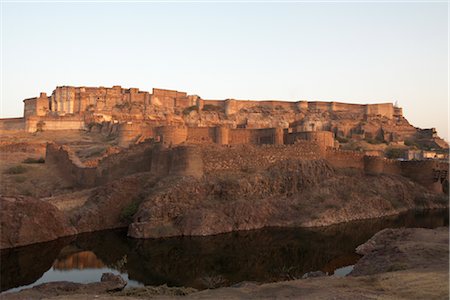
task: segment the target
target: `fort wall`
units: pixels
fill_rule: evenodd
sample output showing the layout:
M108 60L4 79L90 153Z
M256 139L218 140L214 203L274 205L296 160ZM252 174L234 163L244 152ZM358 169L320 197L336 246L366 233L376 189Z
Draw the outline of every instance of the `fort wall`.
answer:
M335 141L333 132L328 131L304 131L300 132L295 132L286 134L286 144L292 144L296 143L296 141L300 140L304 140L316 143L323 149L329 148L334 148Z
M228 171L251 172L260 169L266 169L274 163L287 160L303 160L325 159L335 168L355 168L363 171L368 175L374 175L387 174L404 176L422 185L433 192L439 193L446 192L444 184L448 184L448 164L435 161L397 161L374 156L365 156L363 152L345 151L329 148L325 150L315 142L303 140L298 140L295 144L287 145L279 145L275 144L256 146L248 144L236 145L222 145L212 144L200 146L188 145L183 145L175 147L167 147L161 143L147 142L132 146L128 151L123 151L106 157L99 161L97 167L86 167L67 147L49 143L46 149L46 163L56 164L62 175L73 182L77 186L92 186L100 184L138 172L149 172L157 176L178 175L200 177L206 174Z
M108 156L99 161L96 170L96 175L95 183L100 184L129 175L140 172L145 172L150 171L151 167L152 153L154 145L153 141L150 141L131 146L128 151L123 151Z
M392 119L394 114L394 107L392 103L385 103L381 104L370 104L366 105L366 114L369 115L379 115Z
M327 148L324 155L325 159L330 162L331 165L336 168L354 168L364 170L364 160L363 162L364 155L362 152L341 150L331 148Z
M25 130L25 119L23 118L4 118L0 119L0 130L16 130L20 131Z
M155 135L157 140L158 140L164 145L168 146L173 145L177 145L186 142L188 137L188 128L184 126L161 126L163 127L159 127L155 128Z
M45 164L52 164L56 166L60 172L61 175L71 182L76 186L90 187L95 185L96 181L96 167L88 167L84 166L78 158L69 148L65 146L61 146L53 143L48 143L46 149L46 153Z
M86 128L84 120L79 116L63 117L59 116L49 117L45 117L31 116L26 118L25 125L25 130L29 132L35 132L38 130L85 130Z
M187 142L195 144L213 143L216 142L216 128L214 127L191 127L187 128Z
M232 145L226 146L212 145L208 147L201 147L203 161L204 173L206 174L227 171L232 171L253 172L251 170L264 169L277 162L289 160L302 160L319 159L321 158L318 145L306 141L302 141L294 145L265 145L256 147L251 145Z
M439 193L443 193L443 185L446 184L448 185L448 178L449 164L431 160L425 161L401 161L401 175L407 177L416 182L420 183L431 191Z
M125 148L132 144L138 143L147 139L155 136L154 132L154 128L146 125L139 122L135 123L131 122L127 122L125 123L117 124L118 145ZM108 134L110 135L114 134L114 126L110 126L111 130Z

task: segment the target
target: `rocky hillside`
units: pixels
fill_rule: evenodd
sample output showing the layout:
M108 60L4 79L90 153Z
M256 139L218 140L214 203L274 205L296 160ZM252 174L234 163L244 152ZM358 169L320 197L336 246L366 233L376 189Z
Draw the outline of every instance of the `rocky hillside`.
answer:
M240 230L248 230L271 226L321 226L353 220L371 218L400 213L409 209L448 207L448 201L445 196L432 194L404 177L387 175L373 176L364 175L354 170L335 170L322 160L313 161L286 161L278 163L268 169L252 173L236 172L196 179L189 177L170 177L156 182L142 192L142 198L129 228L129 236L140 238L185 235L207 235Z

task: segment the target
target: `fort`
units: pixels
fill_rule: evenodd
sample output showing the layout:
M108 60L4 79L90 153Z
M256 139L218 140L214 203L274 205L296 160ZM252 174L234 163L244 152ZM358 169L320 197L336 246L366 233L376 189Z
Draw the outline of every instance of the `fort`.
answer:
M237 157L244 157L235 146L250 146L246 151L255 153L254 157L268 157L268 147L258 148L251 147L266 145L279 148L271 157L275 160L290 158L311 159L327 159L334 167L343 168L353 167L364 171L368 174L379 174L383 173L404 175L420 182L431 190L442 191L448 179L447 168L435 165L431 166L433 162L412 163L389 160L382 157L372 157L375 152L348 151L340 149L338 139L371 140L387 143L397 143L416 137L434 142L438 146L442 144L433 129L419 129L411 126L403 116L402 109L390 103L361 105L335 102L281 101L268 100L260 101L227 99L223 100L210 100L178 91L155 89L150 93L134 88L125 89L119 86L104 88L62 86L55 89L50 96L43 92L37 97L24 100L24 118L0 119L0 129L26 131L26 132L80 129L99 133L107 137L116 139L118 146L124 148L134 145L132 151L123 151L105 158L91 165L81 162L68 146L47 146L47 162L59 162L64 171L77 185L94 186L131 172L150 171L160 174L188 174L199 176L222 165L232 166ZM213 164L214 159L207 149L217 149L215 155L224 159ZM236 155L232 158L224 156L223 152ZM161 145L148 148L148 143ZM225 151L212 145L226 147ZM415 175L427 172L427 176ZM245 166L245 159L239 164Z
M272 162L288 159L325 159L335 168L356 168L370 175L393 174L406 176L422 184L432 191L443 192L448 181L448 164L428 161L418 163L397 161L384 158L375 151L362 152L341 150L338 140L344 139L376 141L386 143L400 143L416 138L424 139L438 147L449 147L436 134L434 129L419 129L410 125L403 115L402 109L390 103L360 105L335 102L286 101L266 100L259 101L230 99L220 100L203 99L199 96L173 90L153 89L151 93L134 88L125 89L120 86L107 87L78 87L62 86L56 88L49 97L44 91L37 97L24 100L24 118L0 119L0 129L24 131L28 132L78 129L99 133L107 137L116 139L119 147L126 148L132 146L129 151L121 151L90 164L82 163L68 146L48 144L46 154L48 163L56 163L65 170L61 173L80 186L95 186L131 173L147 170L159 175L178 174L198 176L217 170L222 165L224 169L253 168L258 163L267 167L268 162L261 158L272 157ZM251 164L246 161L250 156L246 157L239 146L247 146L246 153L254 153Z
M333 102L284 101L266 100L259 101L227 99L223 100L207 100L195 95L188 95L184 92L154 88L151 93L134 88L125 89L119 86L107 87L78 87L62 86L56 88L49 97L44 91L37 97L24 100L24 118L4 119L0 120L0 130L24 130L30 132L45 130L86 129L95 124L110 122L115 124L138 125L121 127L127 139L141 135L143 131L160 126L178 126L181 130L187 130L194 134L190 128L225 127L216 131L218 135L223 134L222 143L235 143L240 139L253 142L257 135L235 130L228 133L225 129L256 129L279 128L287 129L291 132L318 131L329 131L338 136L363 136L393 140L404 138L414 133L416 129L406 126L398 137L388 126L372 128L363 124L372 119L381 118L394 122L403 119L402 110L391 103L361 105ZM158 131L172 136L166 140L175 138L172 130L162 129ZM263 138L262 143L268 142ZM208 138L204 134L201 138ZM184 125L187 129L181 129Z
M128 235L137 238L152 238L185 235L206 235L268 227L299 226L312 227L397 214L412 209L448 208L449 165L444 152L449 147L433 130L413 127L404 117L401 109L390 103L361 105L334 102L223 100L210 100L178 91L155 89L151 93L115 86L111 88L57 87L50 97L43 93L38 97L24 100L24 117L0 120L0 150L8 154L3 157L1 194L41 199L34 204L56 209L54 213L65 231L57 236L115 228L128 227ZM16 242L3 242L8 247L57 238L52 235ZM387 155L388 151L406 151L413 159L393 158ZM420 151L421 159L416 161L416 151ZM50 219L48 227L57 224ZM10 218L18 215L11 211Z
M14 130L32 132L47 130L96 130L113 132L120 137L120 145L126 147L131 143L139 142L148 138L159 138L164 144L178 144L187 140L198 143L211 142L222 144L291 144L297 139L313 139L327 146L335 146L330 138L330 134L339 139L369 140L390 143L399 143L418 138L425 140L433 147L444 148L449 146L437 136L434 129L418 129L409 124L403 116L402 108L395 106L391 103L369 104L352 104L336 102L260 100L262 101L229 99L219 100L204 99L197 95L189 95L184 92L153 88L152 93L133 88L124 89L120 86L106 87L82 87L60 86L53 91L49 97L44 91L37 97L24 100L24 113L22 118L0 119L0 130Z

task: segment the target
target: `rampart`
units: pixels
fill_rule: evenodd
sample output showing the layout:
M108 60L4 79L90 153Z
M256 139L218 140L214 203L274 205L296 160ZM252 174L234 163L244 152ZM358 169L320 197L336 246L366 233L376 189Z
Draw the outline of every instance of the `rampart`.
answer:
M0 130L10 130L15 131L13 130L21 131L25 130L25 119L23 118L4 118L0 119Z
M212 145L201 149L205 174L227 171L234 171L251 172L260 169L264 169L277 162L289 160L307 160L320 159L320 150L318 145L306 141L302 141L293 145L265 145L261 146L245 145L236 145L224 146Z
M172 109L177 108L182 109L195 106L202 111L207 105L219 107L228 116L235 114L240 111L256 107L265 107L272 110L287 110L298 112L303 110L322 111L348 111L372 115L380 115L391 119L402 114L401 108L394 107L391 103L358 105L336 102L303 101L253 100L238 100L234 99L218 100L205 100L196 95L189 95L185 92L154 88L151 93L134 88L125 89L120 86L106 87L86 87L58 86L49 97L46 93L41 93L39 97L24 99L24 116L44 116L54 114L60 115L73 114L83 114L87 111L93 111L99 113L110 113L114 108L135 103L141 105L145 110L151 106L168 108Z
M46 153L45 164L54 164L57 168L62 176L71 182L76 186L94 186L96 182L96 167L88 167L84 166L82 162L78 158L67 146L61 146L54 143L48 143L46 149Z
M74 154L67 147L54 144L47 144L46 162L56 164L61 171L62 175L71 180L78 186L92 186L138 172L149 172L156 176L179 175L186 175L200 177L206 174L219 173L228 171L249 172L266 168L277 162L289 160L306 160L325 159L335 168L355 168L363 171L368 175L374 175L387 174L406 177L422 185L434 193L448 193L448 163L433 161L402 161L390 160L376 156L366 156L363 152L349 151L344 151L331 148L324 150L322 146L313 141L299 140L295 143L287 145L272 144L257 146L249 144L233 145L223 145L211 144L199 146L186 144L174 147L151 141L132 146L127 150L111 155L101 160L96 167L85 167Z
M46 117L40 116L31 116L26 118L25 127L26 131L31 132L35 132L41 130L82 130L86 129L85 123L83 119L79 116L61 117L63 116L50 116L52 117L44 116Z
M305 140L316 143L323 149L330 148L334 148L335 144L334 135L331 131L307 131L303 132L286 133L286 144L293 144L299 140Z
M203 175L203 167L199 149L195 147L185 146L181 146L174 148L169 148L165 147L160 144L155 145L154 141L148 141L131 147L124 151L107 156L98 162L97 166L85 166L72 151L66 146L61 146L54 143L48 143L46 149L46 163L52 164L56 166L64 177L76 186L83 187L92 187L101 184L129 175L141 172L150 172L157 176L178 175L186 175L200 177Z
M364 153L356 151L340 150L331 148L327 148L325 152L325 159L330 162L331 165L336 168L354 168L364 170L364 161L363 163Z

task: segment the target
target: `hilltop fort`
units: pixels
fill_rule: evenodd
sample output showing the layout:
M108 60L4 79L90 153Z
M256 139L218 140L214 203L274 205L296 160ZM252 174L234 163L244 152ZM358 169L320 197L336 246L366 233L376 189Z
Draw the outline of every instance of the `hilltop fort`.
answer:
M53 216L39 215L34 224L48 223L45 227L57 226L62 232L52 231L40 235L28 235L15 239L19 234L14 226L7 229L8 236L0 243L0 247L10 247L48 240L71 234L122 227L128 227L128 235L138 238L161 237L184 235L205 235L273 226L320 226L360 219L397 214L410 209L448 208L448 169L447 144L437 136L435 129L422 129L412 126L403 115L402 109L390 103L360 105L332 102L291 101L211 100L177 91L153 89L152 93L115 86L111 88L66 87L55 88L50 96L44 93L37 97L24 100L24 117L0 120L0 149L3 154L0 170L3 174L0 194L12 197L2 200L12 204L3 219L12 220L18 215L15 210L29 209L28 215L33 215L32 203ZM33 202L23 196L31 196L43 200Z
M220 100L203 99L199 96L173 90L155 89L151 93L134 88L125 89L120 86L107 87L80 87L62 86L56 88L49 97L45 92L38 97L23 100L24 104L24 118L4 119L0 120L0 129L9 130L13 129L28 131L81 129L96 130L116 134L120 137L120 145L124 146L150 138L155 138L167 144L179 144L183 142L199 143L210 142L221 144L281 144L292 143L297 139L312 139L331 147L338 147L338 141L361 140L371 143L414 144L423 150L448 148L447 144L437 136L435 129L420 129L413 126L405 119L401 108L388 103L359 105L335 102L266 100L260 101L230 99Z

